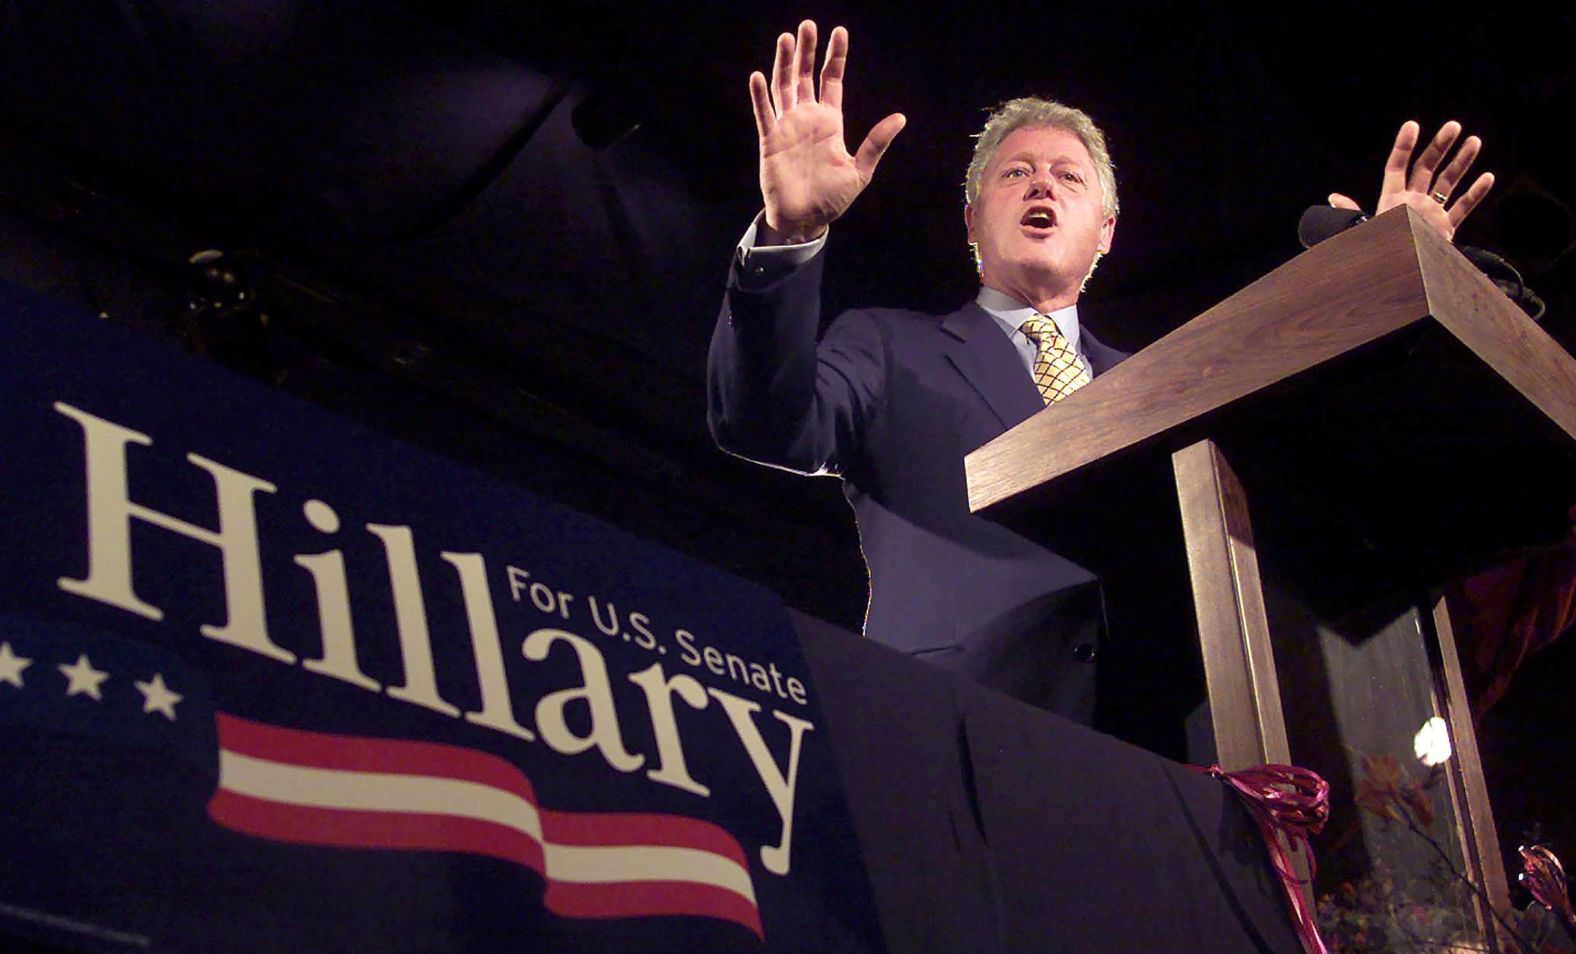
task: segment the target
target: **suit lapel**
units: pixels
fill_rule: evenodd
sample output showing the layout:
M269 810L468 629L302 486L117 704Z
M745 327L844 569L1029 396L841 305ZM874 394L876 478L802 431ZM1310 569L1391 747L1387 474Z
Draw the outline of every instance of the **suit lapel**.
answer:
M1012 344L990 316L975 303L970 303L945 318L941 329L950 337L945 345L946 357L1001 421L1003 429L1010 428L1044 408L1044 402Z
M1089 360L1095 375L1104 373L1131 355L1107 346L1090 333L1087 325L1083 325L1080 332L1082 349Z

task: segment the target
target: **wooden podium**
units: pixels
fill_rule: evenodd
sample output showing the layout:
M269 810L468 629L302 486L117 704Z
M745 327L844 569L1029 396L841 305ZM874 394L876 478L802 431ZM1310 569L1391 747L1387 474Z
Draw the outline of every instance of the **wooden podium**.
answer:
M1335 880L1354 878L1378 864L1404 872L1433 863L1426 843L1393 838L1351 804L1362 755L1389 755L1419 771L1412 738L1433 715L1448 723L1454 754L1444 765L1435 830L1453 860L1502 912L1508 904L1505 878L1441 584L1517 548L1560 540L1576 497L1576 361L1410 210L1400 208L1316 246L1192 320L1072 395L967 456L970 504L1102 575L1113 609L1165 590L1167 575L1183 575L1194 600L1193 627L1176 605L1111 620L1117 646L1170 638L1164 628L1195 632L1202 656L1216 756L1226 769L1287 760L1315 769L1332 782L1336 851L1320 860ZM1497 931L1481 902L1468 913L1487 934Z

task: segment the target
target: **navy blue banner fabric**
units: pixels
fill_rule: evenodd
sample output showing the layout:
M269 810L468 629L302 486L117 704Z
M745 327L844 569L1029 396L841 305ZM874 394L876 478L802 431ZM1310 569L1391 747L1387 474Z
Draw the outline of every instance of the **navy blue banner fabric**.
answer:
M1154 952L1170 954L1298 954L1303 950L1257 825L1235 793L1211 777L890 651L799 615L795 623L835 734L846 794L853 808L889 950L956 954Z
M0 285L0 732L0 936L92 951L873 951L883 945L818 697L786 613L771 593L571 511L355 428L331 416L13 286Z

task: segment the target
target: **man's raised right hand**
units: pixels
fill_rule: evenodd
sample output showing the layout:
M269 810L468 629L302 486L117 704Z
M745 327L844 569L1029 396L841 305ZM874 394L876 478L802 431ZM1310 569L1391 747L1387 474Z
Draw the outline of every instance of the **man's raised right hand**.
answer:
M869 182L883 154L906 122L904 115L893 113L876 124L852 156L846 149L841 103L848 45L847 31L840 26L832 30L821 75L819 100L815 91L814 62L817 44L816 24L808 19L799 25L797 36L785 33L778 37L770 86L762 72L751 73L749 86L760 143L760 180L765 209L765 229L758 230L757 243L765 245L810 241L824 234L829 224L841 216Z

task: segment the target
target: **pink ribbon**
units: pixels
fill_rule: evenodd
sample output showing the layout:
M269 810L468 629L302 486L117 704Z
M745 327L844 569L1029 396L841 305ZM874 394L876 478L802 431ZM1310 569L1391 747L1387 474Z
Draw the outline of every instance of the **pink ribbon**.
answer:
M1206 768L1193 767L1226 783L1238 793L1259 826L1291 910L1297 934L1307 954L1329 954L1318 932L1313 913L1301 889L1303 884L1310 883L1316 868L1308 837L1322 830L1329 816L1329 784L1315 772L1290 765L1268 764L1229 773L1215 764ZM1287 844L1307 857L1310 871L1308 881L1299 878L1292 866ZM1282 842L1278 835L1285 835L1286 843Z

